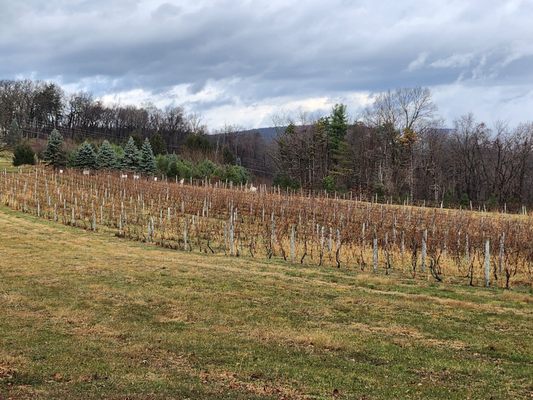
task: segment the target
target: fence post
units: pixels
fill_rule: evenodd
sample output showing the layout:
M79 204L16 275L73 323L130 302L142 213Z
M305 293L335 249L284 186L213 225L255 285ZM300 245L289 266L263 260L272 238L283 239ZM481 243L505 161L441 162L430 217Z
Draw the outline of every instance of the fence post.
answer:
M295 261L295 226L293 225L291 225L290 244L290 257L291 263L294 263Z
M499 246L500 244L499 251L498 269L499 275L498 277L500 278L504 268L505 247L505 231L500 237L500 241Z
M188 249L188 225L187 218L185 215L184 224L183 234L184 244L184 250L187 251Z
M465 258L468 266L470 263L470 251L469 240L469 236L467 233L465 236Z
M378 240L376 235L374 235L373 242L373 269L376 274L378 270Z
M484 272L485 278L485 286L488 287L490 286L490 243L489 239L486 239L485 244L485 268Z
M422 238L421 255L421 271L424 272L426 271L426 265L427 245L427 230L426 228L423 232Z
M366 226L364 221L362 224L362 233L361 231L362 238L361 240L363 252L365 249L365 245L366 243L365 236Z
M234 229L233 212L230 218L229 230L229 234L230 256L234 256L235 255L234 240Z
M96 214L94 208L93 208L92 212L91 227L92 231L96 231Z

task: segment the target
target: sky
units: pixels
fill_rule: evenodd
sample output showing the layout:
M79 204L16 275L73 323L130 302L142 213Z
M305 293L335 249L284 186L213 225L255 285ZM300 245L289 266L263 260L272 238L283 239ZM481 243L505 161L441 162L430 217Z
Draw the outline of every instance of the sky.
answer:
M488 123L499 120L514 124L533 119L533 0L268 0L162 0L0 0L0 79L32 78L57 82L68 92L89 91L105 102L140 105L150 102L160 107L182 105L187 111L197 113L212 131L228 125L250 128L271 126L277 116L325 115L335 103L346 103L352 119L356 119L377 93L400 87L426 86L430 88L440 115L448 126L462 114L473 112L477 118Z

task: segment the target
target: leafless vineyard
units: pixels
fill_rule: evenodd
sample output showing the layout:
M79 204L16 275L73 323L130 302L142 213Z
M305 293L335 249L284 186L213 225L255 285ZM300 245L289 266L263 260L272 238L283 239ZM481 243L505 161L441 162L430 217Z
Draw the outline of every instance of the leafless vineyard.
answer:
M2 203L12 208L44 218L89 230L114 230L118 236L149 242L174 249L260 258L281 258L288 262L312 264L322 267L338 267L384 274L396 273L419 278L475 285L508 287L533 284L533 219L529 216L390 205L327 197L285 193L265 188L227 187L221 184L185 185L174 182L161 182L103 173L87 176L71 171L58 173L50 169L37 168L31 171L1 174L0 193Z

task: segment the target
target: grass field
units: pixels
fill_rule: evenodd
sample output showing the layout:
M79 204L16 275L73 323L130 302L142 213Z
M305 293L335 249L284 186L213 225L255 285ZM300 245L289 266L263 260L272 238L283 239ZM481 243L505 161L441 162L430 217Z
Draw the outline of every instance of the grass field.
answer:
M533 297L530 292L437 285L392 277L365 275L343 270L174 251L119 239L107 233L92 233L52 223L0 207L0 398L22 399L358 399L533 399Z
M12 154L6 151L0 151L0 169L2 172L5 168L10 170L13 168L12 165Z
M13 155L11 152L7 151L0 151L0 171L3 172L4 170L8 172L18 172L20 168L27 168L29 167L14 167L13 164Z

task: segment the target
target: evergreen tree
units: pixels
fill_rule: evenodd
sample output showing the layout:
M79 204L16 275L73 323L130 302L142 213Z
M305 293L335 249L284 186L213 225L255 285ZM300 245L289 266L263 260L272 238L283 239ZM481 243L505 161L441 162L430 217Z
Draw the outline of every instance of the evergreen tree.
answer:
M118 164L117 160L117 156L114 150L109 141L105 140L101 145L98 150L96 158L96 164L98 169L112 169L116 168Z
M150 138L150 142L154 155L166 154L167 152L166 144L162 137L160 133L156 133Z
M21 143L15 147L14 151L13 164L15 166L26 165L35 165L35 154L31 147L30 147L28 143Z
M349 155L347 151L346 137L348 126L348 120L346 112L346 106L342 104L336 104L333 108L331 113L327 120L328 148L328 174L327 179L323 184L326 190L339 186L342 180L346 181L350 171L349 166Z
M149 174L153 174L156 170L155 158L149 141L147 137L143 144L141 151L141 155L139 165L139 170L144 173Z
M122 161L122 166L125 170L134 171L138 170L139 166L140 158L139 151L135 143L134 139L130 136L128 141L124 148L124 155Z
M331 114L328 119L328 132L330 139L330 147L333 161L337 157L341 144L344 140L347 132L348 122L346 111L346 106L342 104L336 104L333 108Z
M236 158L235 156L227 146L224 146L223 151L223 160L224 164L228 164L233 165L236 163Z
M86 141L78 148L74 163L77 168L86 169L95 169L97 164L96 163L96 154L92 145Z
M140 130L136 130L132 132L130 136L133 138L135 144L138 149L142 147L143 141Z
M167 172L166 174L168 178L174 178L178 176L179 176L179 171L177 161L173 160L174 161L171 161L168 167Z
M65 153L63 149L63 137L56 128L50 134L48 138L47 146L43 154L43 158L46 163L56 168L66 165L66 157Z
M13 119L9 129L8 130L6 137L6 143L8 147L13 149L21 142L22 138L22 131L20 128L16 119Z

